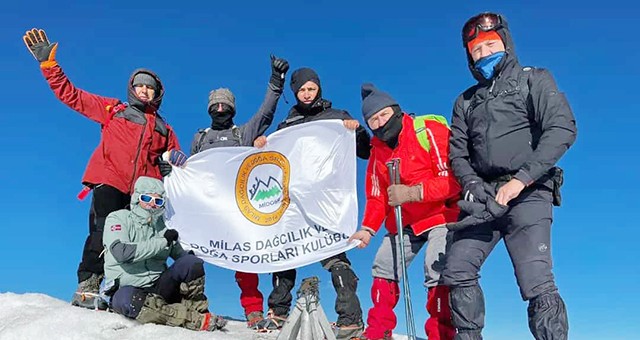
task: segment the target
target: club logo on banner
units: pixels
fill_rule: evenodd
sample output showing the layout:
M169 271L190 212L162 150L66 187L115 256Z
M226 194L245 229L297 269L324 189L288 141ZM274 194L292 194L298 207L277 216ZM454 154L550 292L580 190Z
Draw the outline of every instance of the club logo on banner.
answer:
M249 156L243 161L238 170L235 188L235 196L238 207L243 216L253 223L264 226L269 226L279 222L290 203L289 192L290 166L289 162L285 156L278 152L271 151L257 153Z

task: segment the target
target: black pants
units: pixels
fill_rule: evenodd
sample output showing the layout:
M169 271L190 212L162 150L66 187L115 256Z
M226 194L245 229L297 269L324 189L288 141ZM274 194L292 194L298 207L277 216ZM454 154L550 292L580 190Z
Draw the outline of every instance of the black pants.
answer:
M362 323L362 311L359 299L356 293L358 279L351 268L350 263L345 253L341 253L325 259L320 262L323 267L331 272L332 282L337 294L335 305L335 310L338 315L338 319L336 323L341 326L344 325L350 325ZM268 299L268 307L278 316L284 316L288 315L291 306L292 298L291 290L295 287L296 270L292 269L284 271L273 273L272 279L273 289Z
M81 282L89 278L92 274L96 274L100 275L104 273L104 260L100 255L103 250L103 243L102 236L106 218L111 212L126 208L130 203L130 196L109 185L101 185L94 188L92 198L89 216L89 234L85 242L83 250L82 259L77 270L78 282Z
M185 282L189 282L198 278L204 276L204 272L203 261L194 255L186 254L177 260L165 271L160 276L153 286L146 288L140 288L132 286L123 286L118 288L111 298L111 305L114 311L130 318L136 318L139 313L147 294L152 293L158 294L169 304L181 302L180 289L180 283Z
M450 302L454 326L459 330L456 339L481 339L480 333L484 325L484 298L478 282L480 268L497 243L503 238L515 271L515 275L522 299L529 302L529 320L531 331L536 339L567 339L568 324L564 304L557 291L552 272L552 263L550 238L552 218L552 193L547 189L530 189L522 192L510 205L510 210L498 220L478 225L453 233L453 242L446 255L445 268L442 277L445 285L451 288Z

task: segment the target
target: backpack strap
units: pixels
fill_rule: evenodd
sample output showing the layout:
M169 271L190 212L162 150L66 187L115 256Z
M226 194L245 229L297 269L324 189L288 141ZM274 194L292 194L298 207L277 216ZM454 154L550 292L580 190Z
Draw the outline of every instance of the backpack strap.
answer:
M238 126L234 125L231 129L232 135L241 145L242 143L242 139L241 141L242 135L240 129Z
M124 111L128 107L128 103L127 102L121 103L123 102L119 102L115 105L108 105L107 104L106 109L109 114L108 117L106 121L103 125L103 129L107 127L114 117L117 114Z
M468 117L470 106L471 99L463 99L463 117L465 118L465 122Z
M463 96L463 117L466 122L468 118L470 111L474 109L477 104L476 105L475 97L475 93L478 87L478 85L474 85L465 91L462 96Z
M198 130L199 135L200 134L196 148L196 153L201 151L202 150L202 146L204 139L206 136L209 130L211 130L211 128L204 128L206 129L202 129Z
M530 78L533 72L534 67L529 66L525 66L519 74L518 79L518 89L523 98L523 99L527 106L527 110L529 118L532 122L536 122L535 117L535 110L533 106L533 101L530 95Z
M434 121L443 125L449 128L449 126L446 118L440 115L430 114L419 116L413 118L414 128L418 141L423 148L428 152L430 152L431 146L427 132L426 121Z
M529 83L532 72L535 68L530 66L524 66L518 76L518 89L524 100L527 106L527 110L531 121L535 122L534 115L535 113L532 100L530 96L530 87ZM463 93L463 116L466 121L470 112L475 107L474 94L478 86L473 86Z

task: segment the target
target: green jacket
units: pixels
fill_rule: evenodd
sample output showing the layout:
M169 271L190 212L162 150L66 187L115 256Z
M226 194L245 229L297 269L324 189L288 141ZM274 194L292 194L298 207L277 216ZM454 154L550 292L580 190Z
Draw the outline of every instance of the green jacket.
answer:
M124 209L110 213L106 219L103 237L103 243L105 251L105 281L108 286L118 278L120 286L148 287L153 285L167 267L166 260L170 256L175 260L186 253L177 241L169 246L163 235L167 228L164 222L164 207L151 210L144 209L138 205L140 194L158 194L164 197L165 192L162 181L152 178L143 176L136 181L131 200L131 210Z

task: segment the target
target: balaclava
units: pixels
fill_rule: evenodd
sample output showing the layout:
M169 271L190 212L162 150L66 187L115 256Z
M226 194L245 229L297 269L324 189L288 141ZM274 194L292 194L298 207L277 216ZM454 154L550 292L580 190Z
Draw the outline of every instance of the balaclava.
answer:
M384 125L374 130L372 129L374 136L386 143L389 147L394 148L396 147L400 131L402 130L402 118L403 114L397 101L388 94L378 89L372 83L364 83L361 88L363 119L367 122L374 114L387 107L391 107L394 113Z
M233 119L235 115L235 98L232 92L226 88L220 88L210 92L208 106L208 111L212 121L211 128L214 130L224 130L229 129L234 126ZM218 104L222 104L222 111L218 111Z

